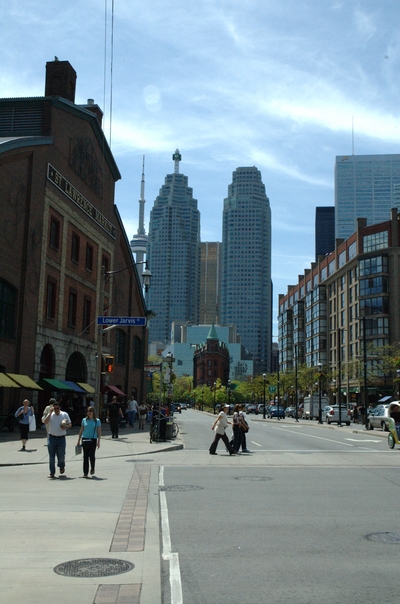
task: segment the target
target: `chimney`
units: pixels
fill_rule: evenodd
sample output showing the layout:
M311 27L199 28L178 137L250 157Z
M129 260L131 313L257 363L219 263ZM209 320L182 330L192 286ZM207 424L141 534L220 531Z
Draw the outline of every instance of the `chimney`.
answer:
M103 113L99 106L100 105L95 104L94 100L92 99L88 99L86 105L80 105L78 106L89 111L95 114L97 118L100 125L100 127L102 123Z
M61 97L73 103L75 102L75 98L76 80L77 76L75 71L68 61L60 61L55 56L55 60L46 63L46 73L45 96L52 96Z

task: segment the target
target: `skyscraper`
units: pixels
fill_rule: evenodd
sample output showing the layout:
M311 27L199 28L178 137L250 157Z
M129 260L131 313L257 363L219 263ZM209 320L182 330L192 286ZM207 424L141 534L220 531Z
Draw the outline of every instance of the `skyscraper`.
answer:
M205 324L214 322L218 324L219 316L219 298L220 294L221 260L221 242L201 242L201 262L200 285L200 324Z
M174 174L168 174L151 211L150 216L147 255L152 275L152 284L146 298L148 308L155 312L156 317L150 321L150 341L155 342L168 343L170 339L171 325L174 320L197 323L199 319L200 253L200 214L197 208L197 200L192 197L192 190L188 185L188 177L179 173L180 152L176 150L172 157L174 161Z
M392 208L400 208L400 154L387 154L385 155L361 155L337 156L335 166L335 237L346 239L357 230L356 218L366 218L368 226L385 221L389 215Z
M335 210L334 206L327 206L323 207L316 207L315 222L315 261L317 262L319 256L324 256L327 254L332 252L335 248Z
M221 309L220 320L222 324L236 323L243 345L253 355L255 373L269 371L271 364L272 320L271 246L271 216L269 200L266 194L260 171L254 167L242 167L234 170L232 181L228 188L228 197L224 200L223 219L223 235Z

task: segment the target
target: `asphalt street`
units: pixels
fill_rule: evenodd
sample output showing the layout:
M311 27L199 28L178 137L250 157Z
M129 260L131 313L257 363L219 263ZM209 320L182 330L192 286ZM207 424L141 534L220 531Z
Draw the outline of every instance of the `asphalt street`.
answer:
M189 410L180 420L185 449L162 455L164 485L168 510L171 549L179 558L184 604L205 604L215 600L235 604L251 603L348 604L390 602L397 598L398 588L397 554L400 546L400 534L394 512L400 491L400 449L389 450L386 435L379 431L365 432L361 426L342 427L319 425L315 422L287 420L277 422L249 416L250 430L247 441L253 453L229 457L221 442L216 457L207 455L212 437L209 417Z

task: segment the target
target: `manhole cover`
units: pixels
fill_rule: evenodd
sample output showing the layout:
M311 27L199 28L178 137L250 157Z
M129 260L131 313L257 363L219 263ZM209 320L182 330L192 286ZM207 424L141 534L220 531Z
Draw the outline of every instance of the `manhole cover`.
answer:
M203 487L192 485L172 485L168 486L165 486L160 488L161 491L184 491L197 490L201 490L204 488Z
M367 539L371 541L392 544L400 544L400 533L390 532L382 532L380 533L374 533L367 535Z
M252 481L270 481L274 479L270 477L251 476L246 476L244 477L238 477L237 480Z
M53 571L60 575L74 577L101 577L121 574L129 571L133 569L134 565L129 562L117 559L89 558L70 561L57 565Z

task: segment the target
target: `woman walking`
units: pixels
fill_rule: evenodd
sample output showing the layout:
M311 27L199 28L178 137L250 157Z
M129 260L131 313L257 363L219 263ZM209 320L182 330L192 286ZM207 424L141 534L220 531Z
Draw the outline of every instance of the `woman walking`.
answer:
M241 424L241 418L239 414L241 407L239 404L235 404L233 412L233 416L232 420L233 424L232 426L233 430L233 449L235 453L239 452L240 447L242 444L242 436L243 432Z
M25 399L22 406L16 411L15 416L19 421L20 436L22 444L21 452L26 450L26 443L29 437L29 427L30 419L34 414L34 410L32 406L29 406L29 400Z
M89 468L89 461L90 463L90 474L94 476L95 470L95 457L96 447L100 448L101 432L101 424L100 420L96 418L93 406L89 406L87 410L87 415L82 421L77 444L80 445L82 441L83 453L83 470L84 478L88 478Z

